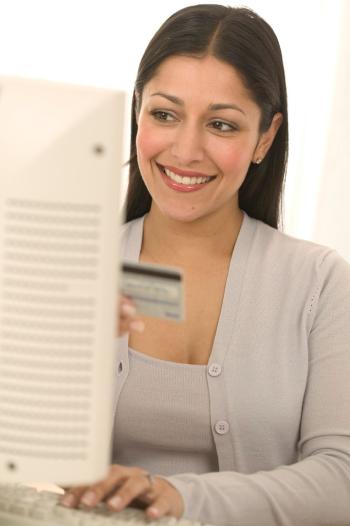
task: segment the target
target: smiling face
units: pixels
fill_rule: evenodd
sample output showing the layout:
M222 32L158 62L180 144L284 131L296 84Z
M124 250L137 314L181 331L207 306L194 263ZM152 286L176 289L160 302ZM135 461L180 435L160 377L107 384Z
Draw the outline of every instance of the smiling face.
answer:
M211 56L203 58L172 56L162 63L153 77L144 87L141 106L137 115L138 129L136 144L138 163L143 180L152 198L152 209L155 205L164 215L179 221L194 221L212 214L220 214L224 218L238 210L238 191L244 180L251 162L258 157L263 158L278 128L276 119L274 128L265 134L259 134L260 110L244 86L239 76L233 67Z

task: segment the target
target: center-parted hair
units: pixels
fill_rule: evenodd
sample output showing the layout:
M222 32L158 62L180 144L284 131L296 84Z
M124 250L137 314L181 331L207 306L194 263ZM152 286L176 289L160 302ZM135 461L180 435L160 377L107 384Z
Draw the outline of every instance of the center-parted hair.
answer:
M166 20L153 37L147 47L139 65L133 98L131 120L131 137L129 171L129 184L126 199L126 222L141 216L150 210L151 197L142 179L138 165L135 140L137 132L136 109L142 102L143 89L156 73L158 68L166 58L176 55L189 56L201 58L210 55L234 67L252 98L261 110L260 134L268 129L275 113L280 111L283 115L283 121L268 152L260 165L251 164L244 181L239 190L239 207L251 216L277 228L283 215L283 193L288 151L288 126L287 99L283 61L278 39L270 26L253 11L247 8L238 8L212 4L201 4L181 9Z

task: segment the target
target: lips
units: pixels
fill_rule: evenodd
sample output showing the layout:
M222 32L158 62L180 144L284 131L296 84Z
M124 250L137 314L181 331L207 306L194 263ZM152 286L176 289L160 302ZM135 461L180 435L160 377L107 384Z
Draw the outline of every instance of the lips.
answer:
M180 176L181 177L187 177L194 178L192 177L199 178L205 178L209 177L213 178L216 176L212 176L212 175L194 171L189 171L166 165L162 165L158 163L156 164L163 170L168 170L175 174Z
M171 188L177 191L184 192L190 192L199 190L207 186L210 182L216 178L216 176L209 176L205 174L197 172L191 171L185 171L180 169L167 166L160 165L159 163L156 163L159 169L162 176L163 181Z
M170 188L178 192L191 192L198 191L206 187L216 176L207 176L204 174L200 174L197 172L178 170L180 169L175 168L169 169L171 168L156 163L161 175L163 182ZM181 171L181 175L177 173Z

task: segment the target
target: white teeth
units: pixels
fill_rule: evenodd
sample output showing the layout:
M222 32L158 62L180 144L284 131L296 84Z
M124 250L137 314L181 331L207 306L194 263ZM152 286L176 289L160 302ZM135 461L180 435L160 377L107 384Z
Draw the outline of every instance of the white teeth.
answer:
M187 176L183 177L170 171L169 169L165 168L163 168L163 170L168 177L172 180L180 184L188 185L192 185L205 183L209 181L212 177L191 177L191 178Z

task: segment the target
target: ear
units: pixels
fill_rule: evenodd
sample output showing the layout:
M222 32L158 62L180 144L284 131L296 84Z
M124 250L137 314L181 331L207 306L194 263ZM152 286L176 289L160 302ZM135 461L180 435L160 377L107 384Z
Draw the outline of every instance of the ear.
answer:
M283 121L283 117L282 113L276 113L273 117L269 129L261 134L257 145L255 149L252 162L259 163L263 160L270 148L277 133L279 128Z

